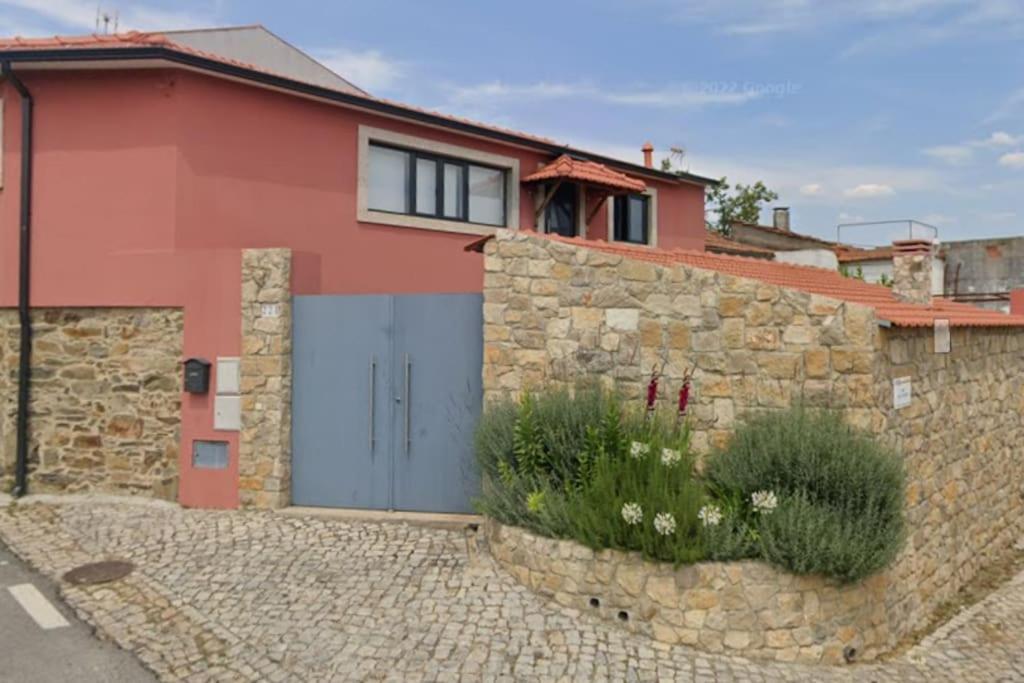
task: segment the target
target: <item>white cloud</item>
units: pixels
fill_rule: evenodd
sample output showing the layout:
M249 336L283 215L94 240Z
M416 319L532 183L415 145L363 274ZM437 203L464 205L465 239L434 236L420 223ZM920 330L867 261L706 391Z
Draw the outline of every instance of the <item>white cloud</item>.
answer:
M864 184L860 184L854 187L845 189L843 195L849 198L871 198L894 195L895 191L891 186L885 184L873 183L868 183Z
M858 214L851 214L847 212L840 212L838 215L838 220L842 223L857 223L865 221L865 216Z
M923 150L924 154L940 160L952 165L961 165L974 159L974 149L994 149L1000 147L1012 146L1024 141L1024 136L1015 136L1004 131L995 131L984 139L970 140L957 144L930 147Z
M139 3L123 4L111 1L98 3L87 0L0 0L0 5L27 11L41 19L59 25L58 30L82 32L93 32L96 28L97 8L112 16L117 14L118 31L135 30L168 30L210 25L216 23L212 13L199 10L167 10Z
M801 186L799 189L800 194L806 196L816 196L821 194L823 190L821 183L810 183Z
M1024 168L1024 152L1017 151L1019 152L1006 153L999 158L999 165L1010 168Z
M369 91L380 90L387 90L394 87L406 74L407 67L400 62L389 59L376 50L356 51L339 48L311 50L311 54L320 62L339 75L358 86Z
M993 212L982 212L978 214L981 217L986 220L999 222L1013 220L1017 218L1018 214L1014 211L997 211Z
M620 105L631 106L689 109L715 105L731 105L742 104L762 97L768 91L756 89L709 89L685 83L649 89L613 90L586 83L562 83L542 81L524 84L511 84L500 81L494 81L468 86L456 86L451 89L451 100L461 106L488 103L493 103L499 99L582 99Z
M973 151L971 147L967 145L941 145L928 148L922 151L927 155L952 165L959 165L965 163L973 158Z
M1024 136L1014 136L1004 131L995 131L986 140L979 143L985 146L995 147L1002 146L1012 146L1017 144L1024 140Z

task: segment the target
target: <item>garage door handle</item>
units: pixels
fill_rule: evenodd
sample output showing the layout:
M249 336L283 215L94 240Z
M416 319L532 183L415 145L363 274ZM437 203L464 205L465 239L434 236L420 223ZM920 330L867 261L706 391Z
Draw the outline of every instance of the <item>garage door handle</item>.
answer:
M376 359L372 355L369 366L369 434L368 438L369 442L369 449L371 453L374 451L375 445L375 391Z
M410 426L410 386L411 364L408 354L405 354L405 379L404 394L405 398L404 405L404 420L405 452L407 456L410 452L411 441Z

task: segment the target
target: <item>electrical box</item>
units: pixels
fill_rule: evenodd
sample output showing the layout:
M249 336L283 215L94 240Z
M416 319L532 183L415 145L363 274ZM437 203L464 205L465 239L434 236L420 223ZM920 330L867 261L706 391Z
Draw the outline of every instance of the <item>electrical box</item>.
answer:
M198 440L193 442L192 464L194 468L203 469L226 469L228 466L228 446L227 442L215 441L204 441Z
M240 408L240 397L236 395L234 396L216 396L214 400L214 429L221 431L237 431L241 429Z
M240 392L240 360L236 357L218 357L215 378L217 395L238 395Z
M198 394L206 394L209 390L209 382L211 362L203 358L190 358L184 361L184 389L187 393Z

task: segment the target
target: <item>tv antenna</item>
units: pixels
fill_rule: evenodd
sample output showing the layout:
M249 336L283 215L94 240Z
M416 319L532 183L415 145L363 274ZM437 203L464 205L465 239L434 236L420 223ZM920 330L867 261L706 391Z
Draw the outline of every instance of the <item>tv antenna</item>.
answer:
M116 9L112 14L102 9L100 5L97 5L95 24L95 31L97 34L101 33L101 24L103 34L107 34L111 33L111 23L113 26L113 33L117 33L119 28L119 13Z

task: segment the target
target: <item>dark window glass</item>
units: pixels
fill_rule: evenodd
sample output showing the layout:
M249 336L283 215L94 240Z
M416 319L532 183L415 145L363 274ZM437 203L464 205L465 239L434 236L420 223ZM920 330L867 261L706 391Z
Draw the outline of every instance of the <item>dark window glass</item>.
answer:
M563 182L558 188L546 209L546 232L569 237L576 237L577 215L577 186L571 183Z
M649 196L634 194L615 197L613 214L615 240L639 244L647 244L649 237Z
M425 153L394 148L373 143L369 146L368 208L375 210L500 226L506 223L506 170L461 162L457 160Z

